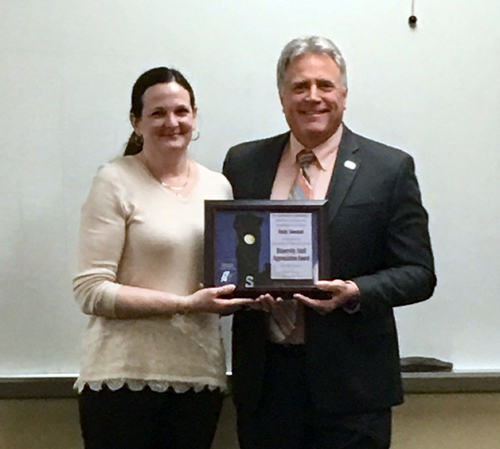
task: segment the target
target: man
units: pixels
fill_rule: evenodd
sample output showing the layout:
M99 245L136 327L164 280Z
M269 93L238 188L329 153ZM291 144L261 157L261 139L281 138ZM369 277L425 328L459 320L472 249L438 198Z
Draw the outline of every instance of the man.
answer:
M265 310L243 310L236 313L233 322L233 392L238 414L238 430L241 449L281 448L286 449L318 448L353 449L390 448L391 407L403 401L398 347L393 307L419 302L431 297L436 282L429 236L427 214L422 205L412 158L404 152L367 139L350 131L342 122L347 98L346 66L341 53L331 41L320 36L292 40L284 48L278 63L278 87L281 101L290 132L267 139L241 144L230 149L224 164L224 172L232 184L235 199L284 199L293 197L298 186L307 198L328 200L330 259L330 280L318 282L318 287L331 293L331 299L322 300L296 295L294 303L264 296L261 302L268 305ZM303 162L304 153L309 161Z

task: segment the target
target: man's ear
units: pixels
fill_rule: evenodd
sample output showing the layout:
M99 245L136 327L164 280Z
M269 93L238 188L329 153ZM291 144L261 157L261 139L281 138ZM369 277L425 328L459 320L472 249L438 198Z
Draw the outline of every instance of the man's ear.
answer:
M347 98L348 90L346 89L344 89L343 100L343 108L344 112L346 110Z

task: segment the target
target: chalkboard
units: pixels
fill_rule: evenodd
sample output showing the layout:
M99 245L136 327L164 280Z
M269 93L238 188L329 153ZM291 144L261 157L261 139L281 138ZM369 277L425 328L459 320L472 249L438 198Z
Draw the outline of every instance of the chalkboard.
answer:
M439 285L432 300L397 311L402 355L434 356L454 363L456 368L471 371L500 370L500 338L499 237L500 87L499 30L500 2L417 1L417 28L408 27L411 1L389 0L300 1L296 0L188 0L176 3L157 0L90 0L83 2L20 0L0 3L0 260L0 376L70 374L77 373L80 341L87 318L79 311L72 297L71 281L75 268L79 212L97 167L120 153L131 130L128 120L130 89L138 74L154 66L168 65L180 68L193 85L198 99L200 139L191 146L192 157L211 168L219 171L227 148L239 142L276 134L287 130L275 86L275 63L284 44L294 37L317 33L332 38L343 51L348 66L349 90L346 123L354 131L408 151L415 157L425 205L430 214Z

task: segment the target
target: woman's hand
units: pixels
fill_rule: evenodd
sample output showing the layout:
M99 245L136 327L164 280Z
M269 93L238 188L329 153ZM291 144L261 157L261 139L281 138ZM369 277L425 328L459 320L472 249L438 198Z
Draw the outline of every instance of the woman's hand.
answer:
M190 295L185 298L185 309L186 313L198 313L202 312L211 313L215 313L223 315L228 315L237 311L241 306L250 304L254 302L254 300L250 298L236 298L228 299L220 298L220 296L231 294L235 290L236 286L232 284L228 284L220 287L203 288Z
M269 294L263 294L258 297L251 303L246 305L245 307L251 310L264 311L269 313L275 308L283 301L282 298L275 298Z

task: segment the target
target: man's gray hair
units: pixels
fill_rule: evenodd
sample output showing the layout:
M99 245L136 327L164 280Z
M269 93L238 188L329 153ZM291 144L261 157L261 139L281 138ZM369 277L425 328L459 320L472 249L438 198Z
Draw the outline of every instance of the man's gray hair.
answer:
M347 78L346 65L343 57L337 46L329 39L319 36L308 36L306 37L293 39L282 50L277 66L277 80L278 90L281 97L284 92L286 72L290 64L297 57L306 54L325 54L331 57L339 67L341 76L342 86L347 91Z

